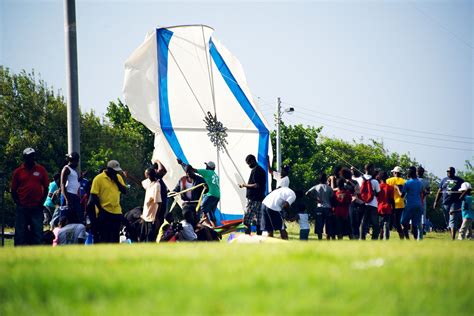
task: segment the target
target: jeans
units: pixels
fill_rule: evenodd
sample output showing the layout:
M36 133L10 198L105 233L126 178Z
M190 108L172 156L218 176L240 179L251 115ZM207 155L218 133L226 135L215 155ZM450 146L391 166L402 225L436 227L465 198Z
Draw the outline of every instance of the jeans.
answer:
M310 229L300 229L300 240L303 240L307 241L309 237L309 235Z
M379 219L380 235L380 239L389 240L390 234L390 225L392 214L380 214Z
M458 210L461 208L461 202L456 202L448 204L443 204L443 207L444 215L447 225L448 229L451 228L456 230L459 229L460 225L461 225L462 217L460 219L460 217L456 215L454 216L450 214L451 211Z
M422 209L421 205L414 205L409 207L405 207L405 209L402 214L401 220L401 224L403 228L404 237L409 240L409 229L410 219L412 223L412 228L414 236L415 239L419 239L418 232L418 228L421 223L421 218L423 210Z
M220 199L216 197L212 196L205 195L202 200L201 209L201 211L207 215L208 219L214 223L216 223L216 219L215 212L216 209Z
M361 220L363 212L363 205L355 203L352 203L349 210L350 225L353 238L355 239L359 239L360 229Z
M360 238L363 240L367 239L366 238L366 234L367 234L369 230L369 226L372 225L372 238L373 240L377 240L379 236L379 224L378 211L376 207L365 205L360 228Z
M319 207L316 209L315 218L315 234L319 235L318 236L318 239L322 240L323 229L326 223L327 218L329 215L332 209L328 208Z
M25 207L17 206L16 210L15 227L14 246L29 245L37 245L42 244L43 232L43 221L44 217L43 212L43 206L35 207Z
M70 223L84 223L84 212L81 206L80 202L80 198L78 195L67 192L66 191L66 195L69 201L68 208L67 216ZM64 206L65 205L65 201L63 201L62 206Z
M394 209L394 211L392 215L392 221L393 225L396 229L399 235L400 239L402 239L404 238L404 234L403 229L401 225L401 217L404 210L404 208L397 208L399 209Z

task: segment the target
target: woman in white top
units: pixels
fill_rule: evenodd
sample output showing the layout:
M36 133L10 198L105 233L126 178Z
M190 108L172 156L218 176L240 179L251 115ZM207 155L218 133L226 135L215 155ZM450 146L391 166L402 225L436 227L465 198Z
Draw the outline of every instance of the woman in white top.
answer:
M80 155L76 152L71 153L66 155L68 163L62 170L61 175L60 187L62 196L63 197L62 206L67 206L67 210L65 215L67 216L70 223L84 223L84 212L81 207L80 202L80 186L79 177L78 173L76 169L79 164Z

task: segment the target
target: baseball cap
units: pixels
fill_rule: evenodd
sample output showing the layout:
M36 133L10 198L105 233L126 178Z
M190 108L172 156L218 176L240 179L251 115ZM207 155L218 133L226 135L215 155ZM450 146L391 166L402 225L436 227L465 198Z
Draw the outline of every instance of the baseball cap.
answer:
M23 155L26 155L24 156L29 155L35 153L35 150L33 148L27 147L29 148L25 148L23 152Z
M107 168L110 168L118 172L122 171L122 167L121 169L119 162L116 160L110 160L107 164Z
M70 160L79 160L80 156L77 152L71 152L73 153L66 154L67 159Z
M397 166L393 168L394 169L390 171L393 172L402 173L403 171L403 169L399 166Z
M214 168L216 167L214 162L210 161L209 162L205 162L205 164L208 168L212 169L216 169Z
M470 183L468 182L463 182L461 185L460 189L458 190L461 191L466 191L472 188Z
M455 173L455 171L456 171L454 167L450 167L445 171Z

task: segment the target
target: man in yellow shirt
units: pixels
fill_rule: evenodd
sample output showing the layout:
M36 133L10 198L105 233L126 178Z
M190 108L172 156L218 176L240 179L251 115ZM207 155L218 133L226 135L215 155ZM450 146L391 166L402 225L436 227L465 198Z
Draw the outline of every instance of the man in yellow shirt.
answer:
M122 210L120 204L120 194L126 194L126 186L124 181L120 174L122 170L118 161L112 160L107 163L107 169L95 177L92 183L91 190L91 195L90 206L95 208L97 216L95 223L95 242L108 243L118 243L120 238L120 231L122 220Z
M401 216L404 210L405 206L404 198L401 196L402 190L406 180L401 177L403 171L401 167L397 166L392 170L393 177L386 179L386 183L394 187L395 210L394 209L392 221L401 239L405 239L404 238L403 230L401 224Z

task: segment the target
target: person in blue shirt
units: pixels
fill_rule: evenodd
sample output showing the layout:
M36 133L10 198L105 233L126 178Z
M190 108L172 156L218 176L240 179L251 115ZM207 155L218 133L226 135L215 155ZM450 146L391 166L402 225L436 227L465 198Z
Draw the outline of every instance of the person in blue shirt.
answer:
M452 240L454 240L456 233L460 226L462 221L462 217L460 209L461 205L460 194L459 189L464 180L456 175L456 171L454 167L449 167L447 170L447 177L442 179L439 185L439 189L436 196L434 203L433 208L436 209L437 204L442 196L442 203L445 219L448 225L448 229L450 229Z
M408 171L408 176L409 180L404 184L402 192L402 197L405 198L405 208L401 216L401 223L405 239L409 239L409 235L410 219L412 223L412 229L414 236L414 238L420 240L419 236L419 232L418 228L421 223L421 217L423 212L422 203L423 184L417 177L416 168L412 166Z
M59 199L60 192L59 187L60 174L56 173L53 178L53 181L49 183L48 190L48 194L46 199L44 203L44 207L43 211L44 215L43 225L47 225L50 221L52 218L53 213L58 203L56 203Z
M471 195L471 184L465 181L460 188L462 204L461 208L463 220L459 233L458 240L468 239L472 239L472 225L474 218L474 212L472 204L473 199Z

